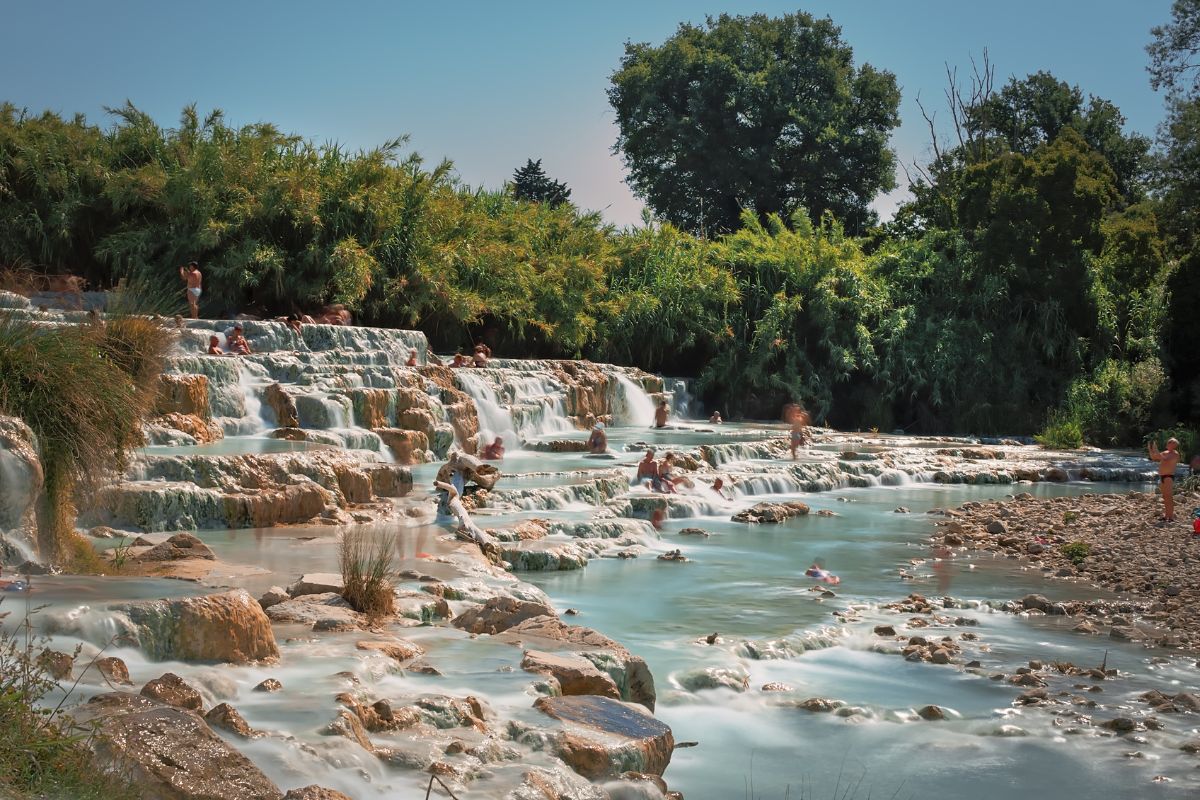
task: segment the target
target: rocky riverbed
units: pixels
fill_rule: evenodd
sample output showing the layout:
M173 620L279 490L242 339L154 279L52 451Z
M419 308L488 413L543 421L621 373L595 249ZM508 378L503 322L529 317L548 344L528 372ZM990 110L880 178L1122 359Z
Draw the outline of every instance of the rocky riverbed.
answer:
M1098 494L1038 499L1025 492L1005 501L968 503L943 513L949 518L937 523L936 541L949 550L984 551L1022 560L1050 577L1099 586L1136 604L1140 613L1097 616L1094 607L1084 603L1050 603L1037 596L1021 599L1020 611L1085 616L1078 629L1085 634L1106 631L1113 638L1141 641L1153 645L1200 652L1200 617L1194 612L1200 597L1200 538L1192 535L1190 510L1200 505L1200 493L1176 492L1177 522L1158 521L1163 502L1156 493L1132 491L1120 494Z

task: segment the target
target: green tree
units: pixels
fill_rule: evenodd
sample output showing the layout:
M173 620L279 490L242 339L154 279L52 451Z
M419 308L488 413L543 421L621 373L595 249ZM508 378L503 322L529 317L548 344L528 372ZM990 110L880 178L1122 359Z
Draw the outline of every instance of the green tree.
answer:
M571 191L564 182L556 181L548 177L541 166L541 160L534 161L529 158L526 165L514 171L512 182L512 191L514 199L548 204L555 207L569 201Z
M854 66L851 49L831 20L798 13L775 18L762 15L708 18L705 27L684 24L660 46L627 42L620 66L612 76L608 96L616 112L619 135L616 147L630 172L629 183L660 217L690 232L728 232L738 228L743 210L752 210L762 222L773 214L789 220L797 210L816 220L829 210L852 233L862 232L875 219L868 206L878 191L894 188L894 156L888 146L890 133L897 125L900 93L893 75L868 65Z
M1195 94L1200 88L1200 4L1200 0L1175 0L1172 6L1172 23L1155 27L1150 31L1156 39L1146 48L1152 60L1148 69L1151 75L1151 85L1156 90L1165 89L1174 94Z

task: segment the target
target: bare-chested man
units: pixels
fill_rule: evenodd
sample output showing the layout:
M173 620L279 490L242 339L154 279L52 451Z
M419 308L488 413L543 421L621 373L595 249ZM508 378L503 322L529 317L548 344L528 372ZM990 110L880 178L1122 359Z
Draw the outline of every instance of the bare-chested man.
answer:
M667 401L663 398L655 410L654 417L654 428L664 428L667 424L669 412Z
M197 261L192 261L185 267L180 267L179 271L186 284L185 292L189 306L191 319L198 319L198 306L202 291L202 274L199 269Z
M1155 440L1151 438L1149 445L1149 456L1151 460L1158 462L1158 477L1164 505L1164 514L1161 520L1168 522L1175 522L1173 492L1175 471L1180 461L1181 455L1178 450L1179 444L1178 440L1173 437L1166 442L1166 450L1160 451Z

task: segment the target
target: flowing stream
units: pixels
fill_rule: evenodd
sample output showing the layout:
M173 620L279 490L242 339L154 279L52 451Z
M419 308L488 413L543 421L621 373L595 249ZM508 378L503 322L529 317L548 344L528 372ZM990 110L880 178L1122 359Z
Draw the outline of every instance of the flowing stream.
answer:
M1005 614L989 606L1036 591L1053 599L1098 597L1098 590L1050 580L1016 561L979 556L937 560L928 545L935 509L1025 491L1040 495L1129 490L1131 483L1045 482L1014 487L1008 462L991 467L991 482L932 482L967 467L932 455L947 442L883 437L832 437L808 449L797 463L780 457L781 426L691 424L670 430L650 430L654 401L626 373L615 370L615 424L608 429L612 458L515 450L501 465L505 474L475 522L496 529L533 516L597 532L616 521L637 531L638 558L593 557L584 569L516 573L516 577L546 594L558 610L576 609L571 622L597 629L646 659L658 685L657 713L681 742L664 777L690 800L737 798L973 797L977 800L1054 797L1195 797L1200 785L1195 757L1178 751L1179 742L1198 733L1192 717L1173 719L1167 730L1137 738L1115 737L1042 708L1013 707L1018 688L989 677L1038 659L1117 668L1121 676L1089 694L1102 708L1078 710L1101 719L1144 711L1136 696L1147 689L1200 690L1195 659L1072 632L1073 619ZM482 697L503 719L534 720L530 675L519 669L521 649L439 625L404 628L397 633L422 645L441 676L405 672L353 646L361 634L314 634L276 629L283 660L276 666L235 667L149 661L140 650L120 643L121 623L106 607L112 602L205 593L211 587L172 580L49 576L37 579L33 617L64 651L80 643L86 655L102 645L126 661L136 684L172 670L199 687L208 706L231 701L253 727L276 734L248 742L230 739L284 789L316 782L361 798L417 796L428 776L389 767L345 739L320 734L337 710L332 697L355 684L383 697L427 692ZM309 572L336 572L338 527L305 525L262 529L198 531L222 562L241 569L209 576L206 583L260 592ZM501 369L463 372L460 384L476 403L482 432L517 447L545 435L584 437L564 415L564 390L547 375ZM927 635L977 634L962 655L982 662L979 670L906 661L871 633L876 624L900 625L908 618L880 607L912 593L949 600L945 614L954 620ZM713 467L694 488L667 498L667 518L657 533L642 521L664 499L629 481L646 446L702 455ZM422 567L421 555L440 552L449 531L421 519L398 518L375 526L397 537L399 568ZM1135 476L1146 464L1132 454L1097 454L1069 463L1027 447L1029 462L1060 465L1071 476ZM774 525L734 524L730 515L766 499L810 503L814 513ZM463 791L464 798L502 798L518 782L517 764L486 767ZM241 424L209 453L262 452L261 430ZM243 367L234 380L243 388L243 409L228 401L229 416L262 420L254 380ZM802 573L813 562L841 576L829 597ZM851 711L811 714L794 703L809 696L839 700ZM354 430L348 408L336 399L327 427ZM925 723L913 712L931 703L946 709L946 721ZM437 464L413 467L413 486L428 487ZM268 676L285 684L280 696L251 691ZM157 457L204 453L202 447L149 449ZM689 562L658 561L654 555L678 548ZM706 486L717 473L729 480L723 496ZM422 487L403 502L433 508ZM108 690L84 680L76 696ZM525 763L549 763L545 753L524 754ZM685 528L702 528L709 536L681 535ZM271 448L303 448L305 443L281 442ZM792 691L762 692L772 682ZM409 339L393 348L406 355Z

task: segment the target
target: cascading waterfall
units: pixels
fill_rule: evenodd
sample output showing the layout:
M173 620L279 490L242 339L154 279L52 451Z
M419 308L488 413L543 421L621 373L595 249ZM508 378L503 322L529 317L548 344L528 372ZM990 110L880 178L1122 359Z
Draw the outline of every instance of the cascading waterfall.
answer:
M262 414L262 403L258 396L258 387L248 365L240 361L238 372L238 382L242 392L243 398L244 415L242 423L238 426L238 435L257 435L266 431L267 426Z
M464 370L458 372L458 383L474 402L480 422L480 442L489 443L497 436L501 437L506 448L513 449L521 445L509 412L501 406L499 399L492 385L481 376Z
M618 423L639 427L650 427L654 421L654 403L642 388L636 384L625 374L621 372L616 372L612 374L615 379L614 408L614 418Z

